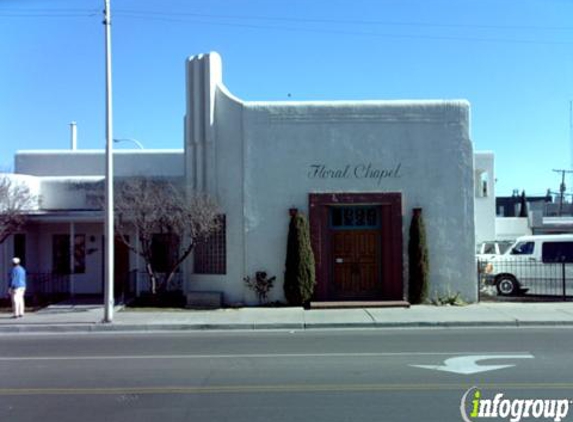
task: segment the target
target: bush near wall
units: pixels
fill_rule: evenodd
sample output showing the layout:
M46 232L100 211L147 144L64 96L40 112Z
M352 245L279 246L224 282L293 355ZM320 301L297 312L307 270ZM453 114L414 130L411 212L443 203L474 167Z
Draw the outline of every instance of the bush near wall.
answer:
M428 299L429 281L429 263L425 225L422 215L422 208L414 208L409 234L408 254L409 262L409 303L416 304L424 303Z
M310 239L310 231L308 222L303 214L296 212L292 212L289 227L287 245L286 268L285 272L284 289L285 296L289 304L294 306L307 305L310 301L313 295L316 281L315 272L315 262Z

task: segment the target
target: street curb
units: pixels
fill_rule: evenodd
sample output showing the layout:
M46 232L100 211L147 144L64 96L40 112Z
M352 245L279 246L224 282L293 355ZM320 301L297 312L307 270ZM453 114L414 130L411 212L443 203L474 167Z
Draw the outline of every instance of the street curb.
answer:
M554 327L573 327L573 321L516 321L463 322L459 321L409 322L374 322L366 323L362 322L354 323L343 322L339 323L283 323L271 324L245 323L229 324L225 323L217 324L204 323L190 324L181 323L149 324L97 323L41 324L17 324L0 326L0 334L37 333L105 333L139 332L176 331L223 331L236 330L251 331L274 330L305 330L367 328L387 329L410 328L505 328Z

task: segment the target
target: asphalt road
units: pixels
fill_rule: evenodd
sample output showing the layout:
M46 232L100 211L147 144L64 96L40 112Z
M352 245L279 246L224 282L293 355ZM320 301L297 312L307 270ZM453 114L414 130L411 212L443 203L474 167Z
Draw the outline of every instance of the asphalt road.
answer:
M573 367L570 362L573 349L573 330L568 328L521 328L517 329L430 329L249 332L148 333L144 334L0 335L0 421L138 421L249 421L458 421L462 420L460 406L464 392L478 386L483 398L491 398L499 392L512 399L573 399ZM516 365L474 373L459 372L488 369L489 365ZM441 365L456 372L437 370ZM571 403L571 416L562 420L573 420L573 407Z

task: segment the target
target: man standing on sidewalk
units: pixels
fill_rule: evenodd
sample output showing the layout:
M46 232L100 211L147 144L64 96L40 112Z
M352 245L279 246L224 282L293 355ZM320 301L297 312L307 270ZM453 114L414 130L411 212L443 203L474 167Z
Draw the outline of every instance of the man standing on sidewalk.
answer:
M24 296L26 288L26 271L20 264L20 259L16 257L12 258L13 267L9 284L9 290L12 300L13 314L14 312L13 318L19 318L24 316L24 311L25 307L24 300Z

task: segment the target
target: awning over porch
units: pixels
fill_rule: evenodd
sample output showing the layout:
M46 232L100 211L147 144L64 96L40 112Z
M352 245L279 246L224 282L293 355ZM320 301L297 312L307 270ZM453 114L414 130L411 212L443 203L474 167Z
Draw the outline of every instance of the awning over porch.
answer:
M104 214L103 210L52 210L48 211L38 211L27 214L28 222L37 223L103 223L104 219Z

